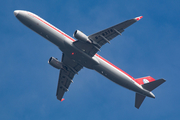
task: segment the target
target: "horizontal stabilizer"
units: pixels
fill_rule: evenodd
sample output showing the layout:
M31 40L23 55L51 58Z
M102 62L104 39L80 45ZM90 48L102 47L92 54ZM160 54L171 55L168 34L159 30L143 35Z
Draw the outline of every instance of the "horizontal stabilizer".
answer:
M149 91L152 91L153 90L160 85L166 81L167 80L162 79L158 79L160 80L153 81L142 85L143 88Z
M138 110L144 100L146 96L142 95L138 93L136 93L135 104L135 106Z

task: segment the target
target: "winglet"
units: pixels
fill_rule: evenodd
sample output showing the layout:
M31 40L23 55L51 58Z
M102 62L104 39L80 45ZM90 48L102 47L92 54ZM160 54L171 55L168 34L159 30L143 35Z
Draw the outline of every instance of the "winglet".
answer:
M61 100L61 102L65 100L63 97Z
M142 17L143 19L143 16L140 16L135 18L138 22Z

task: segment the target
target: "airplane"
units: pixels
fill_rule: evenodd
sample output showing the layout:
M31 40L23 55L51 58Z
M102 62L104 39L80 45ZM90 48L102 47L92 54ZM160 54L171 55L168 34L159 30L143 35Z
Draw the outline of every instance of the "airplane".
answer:
M135 108L139 109L146 96L151 98L155 98L155 95L151 91L166 81L165 79L160 79L156 80L150 76L135 79L131 76L102 57L97 53L103 45L111 42L109 41L119 35L121 35L124 30L125 29L134 23L140 20L144 16L137 17L123 22L91 35L88 36L79 30L76 30L72 36L78 40L74 39L54 26L49 23L37 15L31 12L22 10L15 10L14 13L15 17L26 26L57 46L62 52L62 57L61 62L57 59L51 56L48 63L52 66L60 70L58 82L56 95L58 100L63 101L64 99L63 97L65 92L69 91L68 89L71 83L73 83L73 78L75 74L77 74L84 67L91 69L96 71L110 80L119 85L135 92L136 93L135 98Z

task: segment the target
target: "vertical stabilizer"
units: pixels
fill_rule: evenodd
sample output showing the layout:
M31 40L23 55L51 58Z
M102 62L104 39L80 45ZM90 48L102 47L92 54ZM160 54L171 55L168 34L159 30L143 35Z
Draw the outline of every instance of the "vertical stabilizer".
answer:
M138 93L136 93L135 104L135 106L138 110L144 100L146 96L142 95Z
M135 79L135 83L136 82L140 85L146 84L147 83L155 81L155 79L150 76L145 76L147 77L143 77Z

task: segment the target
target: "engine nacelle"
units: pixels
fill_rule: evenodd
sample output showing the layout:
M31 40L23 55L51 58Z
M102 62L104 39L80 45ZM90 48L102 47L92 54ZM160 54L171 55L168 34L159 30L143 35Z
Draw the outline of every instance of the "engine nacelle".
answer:
M51 57L48 62L50 65L58 69L62 69L63 67L62 63L55 58L53 57Z
M78 30L76 30L73 35L76 39L83 42L87 42L91 43L91 42L88 38L88 36L87 36L82 32Z

